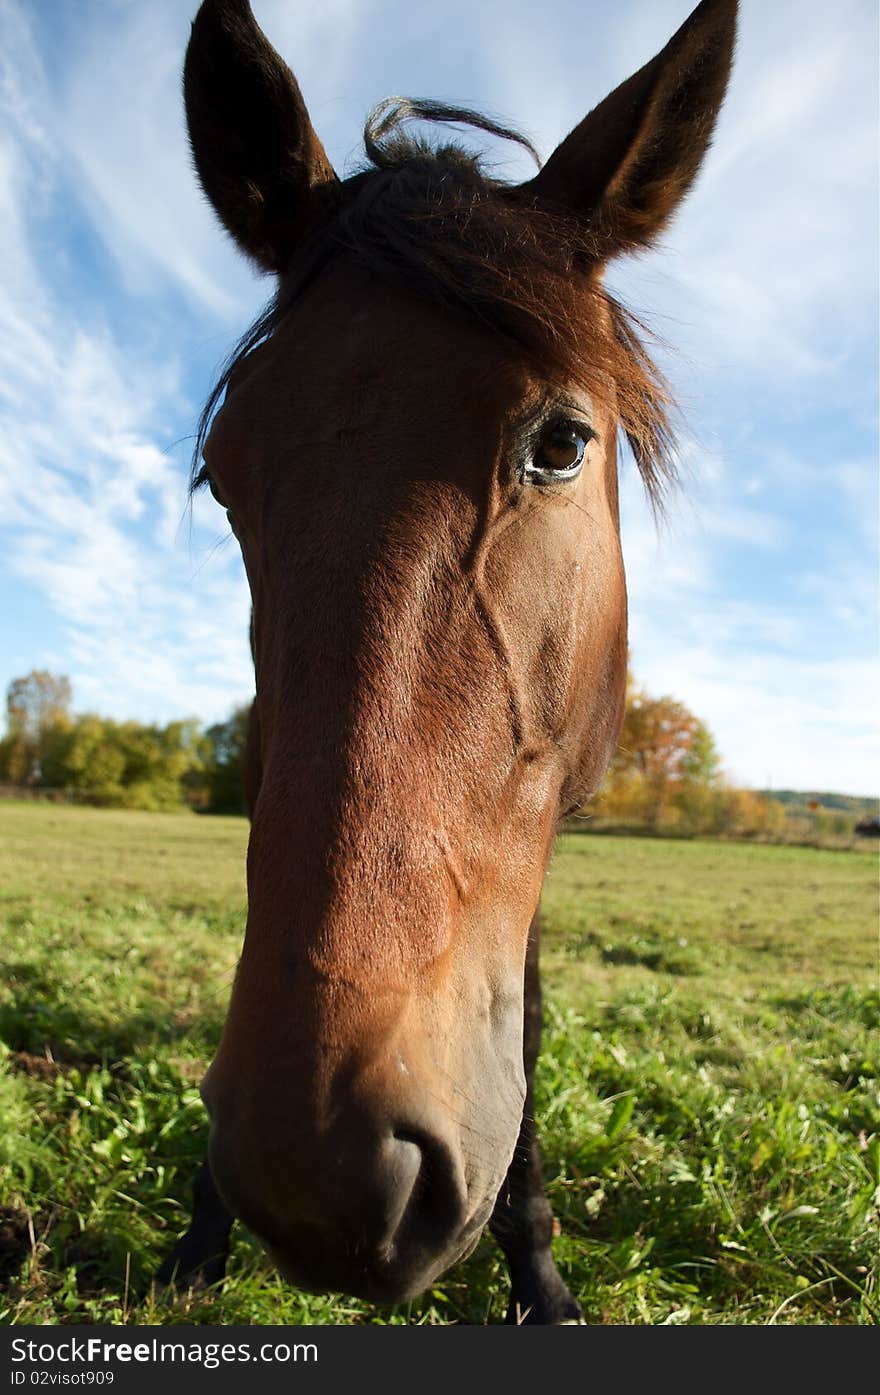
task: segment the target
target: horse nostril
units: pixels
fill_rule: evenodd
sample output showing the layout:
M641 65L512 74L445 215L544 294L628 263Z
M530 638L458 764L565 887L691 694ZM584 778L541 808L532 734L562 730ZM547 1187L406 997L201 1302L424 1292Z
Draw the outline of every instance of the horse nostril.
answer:
M441 1140L419 1129L399 1128L394 1133L395 1143L409 1152L415 1151L420 1159L420 1165L411 1187L406 1205L400 1220L400 1230L406 1233L407 1239L425 1244L445 1238L460 1226L465 1216L467 1195L460 1166L453 1151Z
M377 1218L381 1216L380 1228L389 1241L395 1236L407 1215L414 1194L418 1188L423 1165L423 1159L420 1145L412 1138L393 1135L389 1145L383 1152L381 1180L377 1179L377 1195L378 1207Z

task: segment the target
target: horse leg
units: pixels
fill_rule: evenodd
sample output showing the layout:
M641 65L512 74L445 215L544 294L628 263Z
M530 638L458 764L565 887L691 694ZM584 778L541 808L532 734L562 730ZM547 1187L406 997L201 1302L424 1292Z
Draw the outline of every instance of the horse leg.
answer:
M229 1251L229 1239L233 1218L217 1192L207 1159L199 1169L193 1185L193 1199L192 1218L188 1229L162 1264L157 1275L158 1284L180 1288L207 1287L218 1283L224 1278Z
M539 1051L542 1020L542 1002L538 963L539 919L537 912L530 930L525 972L524 1011L524 1063L527 1088L522 1125L514 1157L499 1194L489 1225L506 1258L511 1276L511 1296L506 1322L521 1324L557 1324L583 1321L581 1310L557 1271L552 1256L553 1215L544 1191L540 1154L535 1133L534 1108L534 1072Z
M229 1238L234 1218L220 1198L206 1158L197 1172L193 1186L192 1218L189 1227L158 1270L157 1281L162 1285L175 1285L180 1288L210 1286L220 1282L225 1275L229 1251ZM256 703L253 703L248 714L242 772L242 789L249 816L253 813L260 782L259 755L259 729ZM253 610L251 616L251 650L253 655Z

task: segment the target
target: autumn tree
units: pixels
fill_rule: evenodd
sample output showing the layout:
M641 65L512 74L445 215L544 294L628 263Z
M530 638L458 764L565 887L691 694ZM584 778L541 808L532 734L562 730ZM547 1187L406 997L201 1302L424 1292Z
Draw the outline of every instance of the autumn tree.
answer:
M93 714L82 714L75 722L67 755L64 785L69 789L105 805L121 803L125 768L125 756L116 739L117 729L116 723Z
M674 812L686 822L702 824L712 813L710 807L722 786L720 760L713 738L707 726L681 702L669 696L654 698L636 684L629 674L625 715L619 741L596 811L606 816L633 821L655 827Z
M55 675L45 670L33 670L27 675L13 679L7 690L7 735L0 748L0 760L4 776L15 783L38 783L44 779L43 763L57 743L59 735L70 726L71 681L65 676Z

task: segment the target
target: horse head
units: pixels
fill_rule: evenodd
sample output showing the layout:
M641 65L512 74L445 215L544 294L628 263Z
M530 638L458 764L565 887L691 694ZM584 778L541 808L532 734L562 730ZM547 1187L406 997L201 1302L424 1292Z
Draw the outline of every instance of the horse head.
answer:
M431 145L405 134L407 117L470 123L509 137L497 124L437 103L387 103L368 124L366 168L340 181L312 127L296 80L258 29L246 0L205 0L194 23L184 74L192 152L205 193L241 250L277 279L277 295L225 372L204 418L204 480L228 512L251 584L256 692L248 754L252 806L246 936L220 1047L202 1088L211 1119L210 1165L222 1196L297 1284L395 1302L421 1289L473 1246L492 1210L514 1152L524 1111L523 986L528 940L558 820L596 791L619 735L626 681L626 590L619 537L617 437L627 436L649 488L657 492L669 467L668 395L631 318L603 287L603 271L616 256L651 245L693 183L725 92L734 38L734 0L704 0L663 51L594 109L527 183L503 184L455 145Z

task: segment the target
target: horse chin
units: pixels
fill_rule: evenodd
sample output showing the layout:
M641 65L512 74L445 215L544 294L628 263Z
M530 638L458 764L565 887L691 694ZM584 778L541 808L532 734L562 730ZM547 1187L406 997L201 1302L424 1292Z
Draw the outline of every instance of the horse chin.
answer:
M283 1278L299 1289L317 1294L339 1292L354 1298L381 1305L396 1305L416 1298L439 1279L445 1272L471 1255L480 1241L485 1223L485 1215L441 1257L401 1254L395 1244L387 1250L370 1255L349 1252L334 1254L328 1246L321 1259L304 1267L300 1256L296 1254L296 1244L281 1249L264 1241L264 1248Z

